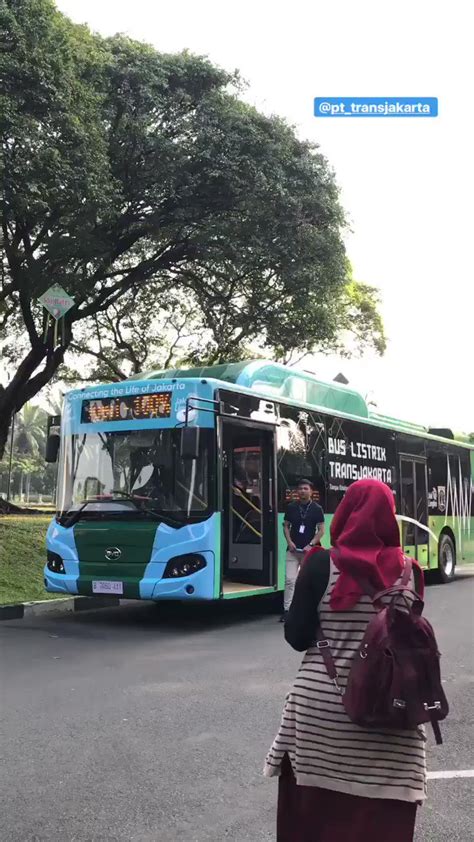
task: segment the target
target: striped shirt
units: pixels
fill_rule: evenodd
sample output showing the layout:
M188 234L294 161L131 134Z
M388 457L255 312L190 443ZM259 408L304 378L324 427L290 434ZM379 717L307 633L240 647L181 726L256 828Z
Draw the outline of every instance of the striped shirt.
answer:
M315 786L362 797L385 798L421 803L426 797L425 739L423 730L378 730L362 728L351 722L344 709L341 696L327 674L321 654L315 646L310 646L306 653L292 688L286 699L279 730L266 759L264 774L269 777L280 775L281 760L288 753L298 785ZM354 655L358 648L370 619L376 611L369 597L364 594L355 606L348 611L334 612L329 605L332 590L340 573L330 560L328 584L319 606L319 618L323 632L329 642L336 665L340 685L344 689Z

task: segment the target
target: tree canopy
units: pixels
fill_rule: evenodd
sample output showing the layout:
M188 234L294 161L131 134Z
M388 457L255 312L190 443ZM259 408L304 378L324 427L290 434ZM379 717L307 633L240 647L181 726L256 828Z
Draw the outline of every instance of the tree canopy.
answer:
M301 333L302 343L298 344L299 332L295 342L283 342L268 349L265 336L240 338L244 324L238 312L234 317L228 315L226 325L217 321L210 324L205 308L201 308L198 301L174 291L160 294L160 308L158 312L154 309L156 296L153 284L148 284L137 297L131 291L106 310L77 325L70 348L73 353L69 365L61 367L61 380L66 383L119 381L141 372L219 363L231 359L235 361L267 355L284 362L303 357L312 350L314 343L304 344L305 332ZM328 347L344 356L361 352L374 332L374 326L379 325L381 344L383 340L382 324L377 309L377 292L369 286L348 279L344 295L334 305L339 332Z
M384 340L375 291L351 280L342 237L345 223L333 172L316 147L298 139L293 129L279 118L265 116L242 100L239 78L218 68L206 59L186 53L167 55L120 35L106 40L60 15L51 0L0 0L0 36L1 234L0 321L4 355L14 374L0 389L0 458L4 448L10 417L56 375L68 350L102 352L93 339L98 331L125 329L116 316L131 306L149 318L141 324L141 339L158 334L161 317L169 325L188 311L190 329L197 338L189 353L211 361L240 356L253 341L280 357L291 351L340 347L342 331L355 333L357 343L383 350ZM59 333L45 320L38 298L54 283L59 283L75 300ZM130 359L145 352L136 338L127 351Z

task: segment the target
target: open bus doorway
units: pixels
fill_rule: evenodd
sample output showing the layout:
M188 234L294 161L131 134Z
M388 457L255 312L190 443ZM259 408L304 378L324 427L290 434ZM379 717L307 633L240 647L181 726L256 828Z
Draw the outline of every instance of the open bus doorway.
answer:
M246 590L249 586L267 588L276 582L275 556L276 538L274 463L274 431L240 423L224 422L223 427L223 480L222 484L223 502L223 580L222 589L224 594Z

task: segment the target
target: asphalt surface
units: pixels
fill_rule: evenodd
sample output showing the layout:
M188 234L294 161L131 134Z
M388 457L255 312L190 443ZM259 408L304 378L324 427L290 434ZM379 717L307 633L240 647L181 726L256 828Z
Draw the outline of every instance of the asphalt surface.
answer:
M49 619L0 623L1 713L0 842L260 842L274 840L276 782L261 778L263 760L278 726L282 705L301 658L286 646L274 614L262 602L242 604L235 602L191 610L187 607L140 604ZM428 760L430 771L474 769L472 695L474 578L470 575L448 586L428 587L426 614L433 621L443 655L443 672L452 712L443 727L444 745L436 748L430 735ZM428 803L420 812L416 842L466 841L474 838L472 779L430 781Z

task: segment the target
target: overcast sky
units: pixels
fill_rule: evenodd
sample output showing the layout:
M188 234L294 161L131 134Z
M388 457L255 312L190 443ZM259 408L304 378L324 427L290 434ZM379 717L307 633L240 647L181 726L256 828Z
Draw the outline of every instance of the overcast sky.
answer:
M346 245L358 279L379 287L389 346L385 358L344 361L318 356L303 364L325 379L343 371L354 386L377 401L379 411L417 421L474 430L472 387L473 352L472 325L473 292L471 251L474 178L471 125L472 31L468 24L469 4L398 0L389 4L374 0L293 0L279 5L269 0L242 0L238 3L208 0L57 0L58 7L77 22L85 22L104 35L121 31L165 51L189 50L206 56L227 69L238 68L250 84L248 98L261 109L284 116L296 126L299 135L318 142L334 168L352 229ZM439 96L439 118L316 119L312 116L314 96Z

